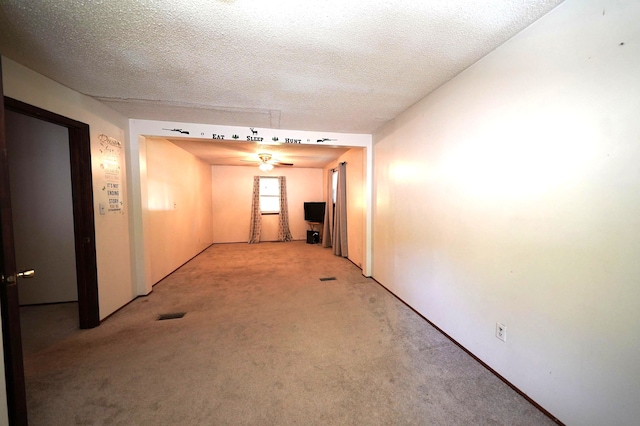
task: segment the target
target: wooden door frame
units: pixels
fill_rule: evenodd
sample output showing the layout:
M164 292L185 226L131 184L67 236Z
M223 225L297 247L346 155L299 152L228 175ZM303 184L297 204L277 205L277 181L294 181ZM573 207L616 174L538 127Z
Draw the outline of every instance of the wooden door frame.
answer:
M4 101L5 109L11 111L53 123L67 128L69 133L70 164L72 192L75 250L78 297L79 324L82 329L92 328L100 325L98 298L97 262L96 256L93 196L89 125L51 112L5 96Z
M1 101L0 107L0 205L2 222L0 228L0 234L2 246L0 253L0 267L2 274L0 286L0 297L5 381L8 422L12 425L27 425L27 410L23 361L18 294L15 279L16 270L9 184L9 175L5 131L5 112L4 101ZM0 97L3 93L1 57L0 55ZM9 277L14 277L14 281L9 281Z

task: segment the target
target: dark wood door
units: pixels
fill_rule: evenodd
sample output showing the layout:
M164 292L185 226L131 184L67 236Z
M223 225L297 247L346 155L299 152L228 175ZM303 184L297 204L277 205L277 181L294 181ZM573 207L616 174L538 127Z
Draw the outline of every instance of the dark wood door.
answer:
M11 213L9 175L6 143L4 102L0 102L0 238L2 242L2 249L0 253L0 272L2 280L0 284L0 298L4 353L5 373L9 421L11 425L27 425L27 415L20 318L17 285L15 257L14 251L13 228ZM0 58L0 100L4 99L2 88L2 67Z

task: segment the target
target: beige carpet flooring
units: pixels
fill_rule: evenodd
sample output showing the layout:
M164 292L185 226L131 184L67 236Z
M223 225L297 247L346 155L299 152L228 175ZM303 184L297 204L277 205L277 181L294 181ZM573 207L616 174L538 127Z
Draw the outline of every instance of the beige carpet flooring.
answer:
M75 316L73 305L62 305L68 314L51 312L52 307L23 309L28 411L31 425L544 425L554 423L374 281L363 277L360 270L349 261L332 255L331 250L301 242L286 243L234 244L214 245L155 286L150 296L139 298L91 330L69 330L69 312ZM184 318L158 321L158 314L186 311ZM332 276L333 281L319 281Z

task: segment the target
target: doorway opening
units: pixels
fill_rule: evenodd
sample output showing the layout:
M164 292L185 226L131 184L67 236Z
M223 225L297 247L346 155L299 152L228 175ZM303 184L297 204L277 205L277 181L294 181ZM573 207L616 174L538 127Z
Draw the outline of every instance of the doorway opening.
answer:
M4 102L5 109L21 115L34 118L66 128L68 132L68 150L70 169L70 192L72 203L71 209L72 215L73 240L71 243L75 251L72 255L75 259L75 271L78 308L78 319L79 327L83 329L97 327L100 323L98 302L97 271L95 241L95 232L89 127L88 125L30 105L24 103L11 98L5 97ZM46 205L36 198L33 203L35 208L46 209ZM42 141L43 145L48 142Z

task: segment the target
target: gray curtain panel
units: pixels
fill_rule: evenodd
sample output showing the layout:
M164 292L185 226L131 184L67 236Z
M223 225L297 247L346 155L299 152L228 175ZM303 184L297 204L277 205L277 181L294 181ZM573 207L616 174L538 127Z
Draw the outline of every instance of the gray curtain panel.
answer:
M249 243L257 243L260 241L261 223L260 196L260 176L254 176L253 188L251 217Z
M286 176L279 176L278 179L279 183L280 197L279 226L278 235L278 240L284 242L293 240L292 235L289 228L288 209L287 199L286 192Z
M347 201L346 194L346 163L343 162L339 164L338 171L337 192L336 196L335 215L332 238L333 240L333 251L335 255L346 257L348 256L347 240L347 214L346 205Z

